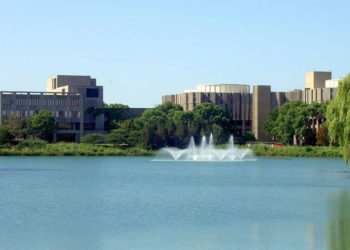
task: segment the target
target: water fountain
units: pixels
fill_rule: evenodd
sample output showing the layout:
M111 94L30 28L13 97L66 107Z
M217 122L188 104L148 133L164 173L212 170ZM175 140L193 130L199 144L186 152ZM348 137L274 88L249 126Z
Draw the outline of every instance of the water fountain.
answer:
M161 149L157 157L158 160L166 160L199 161L239 161L254 160L255 158L252 150L248 149L240 149L234 145L234 139L232 135L230 137L226 148L220 149L215 147L212 134L210 134L209 143L204 135L199 146L195 145L194 139L195 138L191 137L188 147L184 149L172 148L165 148Z

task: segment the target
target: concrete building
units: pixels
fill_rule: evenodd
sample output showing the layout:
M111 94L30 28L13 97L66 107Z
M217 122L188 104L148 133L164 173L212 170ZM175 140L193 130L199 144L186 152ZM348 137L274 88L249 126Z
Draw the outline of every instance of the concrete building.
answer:
M46 87L46 92L34 92L12 91L6 91L0 92L0 123L6 120L11 115L22 118L30 117L42 110L49 110L55 118L58 129L54 136L54 140L70 140L79 142L84 135L90 133L104 133L104 114L95 117L94 108L103 107L103 86L96 86L96 80L88 76L78 76L58 75L47 78Z
M79 93L82 98L82 104L84 111L83 115L84 119L83 130L84 128L84 134L91 133L91 132L96 133L96 132L103 133L104 129L104 115L95 116L94 112L94 108L102 108L104 104L103 101L103 86L96 86L96 79L94 79L89 76L81 76L61 75L58 75L47 78L46 85L46 92L63 93L61 94L70 93Z
M339 82L343 79L329 79L331 80L326 80L325 83L325 87L328 88L337 88L339 84Z
M313 71L315 72L307 72L305 76L305 88L313 89L318 88L325 88L325 81L331 79L332 77L332 73L330 72L319 72Z
M211 93L250 93L250 87L249 85L237 84L198 84L196 90L186 90L183 92L188 93L198 92Z
M183 93L174 95L167 95L162 97L162 102L170 102L182 105L185 110L192 110L197 105L204 102L209 102L213 104L218 105L231 114L233 123L237 125L238 131L238 136L242 135L246 131L252 131L258 140L268 140L271 138L265 134L262 128L267 119L269 113L272 109L277 108L287 102L298 100L302 101L306 103L328 101L334 99L338 85L341 79L331 79L333 73L329 72L307 72L305 78L305 88L290 90L286 92L272 92L270 86L257 85L253 86L253 93L250 93L250 89L249 85L223 84L198 84L196 90L187 90Z
M260 139L261 140L265 140L270 139L264 134L263 129L263 125L266 120L267 120L268 115L272 108L271 105L271 101L272 97L271 92L271 87L269 86L255 85L257 86L253 86L253 91L252 114L252 132L254 133L255 137ZM266 97L270 97L271 98L266 98Z
M162 99L162 103L169 102L182 105L185 111L192 110L197 105L201 103L208 102L221 106L223 109L232 114L232 119L233 123L237 129L238 136L243 135L245 131L252 129L252 96L250 93L250 85L230 84L199 84L196 90L186 90L186 92L179 94L163 96Z

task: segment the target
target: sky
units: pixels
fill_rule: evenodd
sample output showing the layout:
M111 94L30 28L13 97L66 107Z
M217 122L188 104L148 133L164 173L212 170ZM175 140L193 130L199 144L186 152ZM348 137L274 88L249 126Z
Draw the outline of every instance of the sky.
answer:
M161 103L162 95L181 93L186 89L194 89L198 83L231 83L255 85L271 85L273 91L282 91L304 87L305 71L332 71L334 78L345 77L350 71L350 0L337 1L295 0L291 1L275 0L210 0L101 0L97 1L49 0L0 0L0 91L45 91L46 78L56 74L83 75L90 75L97 80L98 85L104 85L104 99L106 103L122 103L134 107L153 107Z

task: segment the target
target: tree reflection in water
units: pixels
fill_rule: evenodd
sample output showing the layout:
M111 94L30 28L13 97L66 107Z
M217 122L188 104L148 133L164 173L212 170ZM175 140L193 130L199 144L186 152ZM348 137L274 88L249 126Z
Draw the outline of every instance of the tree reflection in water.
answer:
M348 191L343 191L337 195L330 197L329 208L328 237L327 236L328 242L328 248L334 250L345 250L350 249L350 195Z

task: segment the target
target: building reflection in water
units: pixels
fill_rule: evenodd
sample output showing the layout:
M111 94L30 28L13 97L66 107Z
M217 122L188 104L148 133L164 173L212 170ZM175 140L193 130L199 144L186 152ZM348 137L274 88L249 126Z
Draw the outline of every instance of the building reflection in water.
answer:
M338 194L330 197L329 202L329 219L328 223L327 234L328 248L334 250L345 250L350 249L350 191L343 190Z

